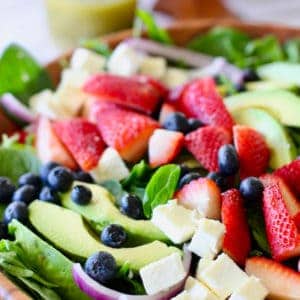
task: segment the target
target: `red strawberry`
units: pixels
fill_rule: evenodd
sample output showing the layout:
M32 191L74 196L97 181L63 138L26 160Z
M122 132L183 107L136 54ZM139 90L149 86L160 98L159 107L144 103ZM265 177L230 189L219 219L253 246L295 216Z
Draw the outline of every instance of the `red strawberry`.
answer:
M247 257L250 251L251 247L251 239L245 211L242 198L239 191L235 189L232 189L222 193L222 200L221 217L222 221L225 226L225 233L223 245L223 251L229 255L235 262L242 266L244 266Z
M270 259L262 257L252 257L246 260L246 271L248 275L252 275L256 277L261 280L262 284L268 289L269 293L269 299L274 299L291 300L300 299L300 274L292 269Z
M218 126L222 126L227 128L230 132L234 123L233 119L230 114L227 110L223 101L221 97L218 93L213 79L208 78L206 79L201 79L193 81L185 87L181 98L179 101L179 109L188 117L192 117L197 118L205 124L209 125Z
M251 176L259 176L265 172L268 166L270 155L270 151L265 141L265 139L260 133L253 129L249 127L240 125L235 125L233 128L233 138L235 147L237 151L239 157L240 167L240 175L241 179Z
M97 166L100 157L104 149L104 143L98 130L97 126L83 119L79 118L75 118L70 120L58 121L54 123L54 128L57 135L63 143L67 149L71 152L73 156L79 165L84 171L88 171L92 169Z
M151 137L150 137L148 150L150 166L153 167L157 167L161 165L166 164L170 162L177 156L181 149L183 145L184 139L184 135L180 132L171 131L163 129L156 129Z
M143 83L139 80L114 75L106 74L98 74L89 79L84 86L83 90L87 93L97 97L102 100L110 101L124 106L138 110L145 113L149 114L153 112L157 106L160 99L160 91L156 88L153 87L153 83Z
M76 169L77 165L72 156L71 155L58 138L54 131L53 127L50 121L46 118L40 117L37 127L35 143L36 145L37 154L42 163L52 162L56 162L62 165L71 169Z
M176 194L175 196L180 204L190 209L196 209L207 218L220 219L221 203L221 198L220 191L215 182L210 179L206 178L200 178L192 181L188 184L184 185Z
M207 126L198 129L190 133L185 136L185 146L195 157L204 167L210 171L218 171L218 150L222 145L231 143L231 135L226 129L222 127Z
M141 159L147 149L149 139L155 129L159 127L159 124L151 118L132 111L127 110L110 103L102 101L98 101L93 104L90 115L90 118L97 121L97 125L106 144L116 149L124 159L131 162L135 162Z
M164 103L161 108L159 116L159 123L162 124L163 124L167 117L171 114L175 112L176 112L176 108L171 104L167 103Z
M13 122L13 121L8 118L2 108L0 108L0 135L5 134L11 135L12 134L20 128Z

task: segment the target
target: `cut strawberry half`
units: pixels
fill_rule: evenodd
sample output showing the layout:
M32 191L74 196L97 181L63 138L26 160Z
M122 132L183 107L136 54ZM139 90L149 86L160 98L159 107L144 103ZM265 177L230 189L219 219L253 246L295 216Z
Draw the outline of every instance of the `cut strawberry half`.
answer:
M89 79L84 86L83 90L87 93L97 97L101 100L111 101L111 102L146 113L151 114L156 108L160 100L161 96L160 91L156 88L154 88L153 83L145 82L141 82L141 80L114 75L106 74L98 74Z
M192 181L188 184L184 185L176 194L175 196L180 204L190 209L197 209L204 217L216 219L220 219L221 205L221 196L220 191L218 187L215 182L210 179L206 178L200 178Z
M148 150L150 166L155 167L172 162L174 158L178 155L183 145L184 135L180 132L171 131L163 129L156 129L151 137L150 137Z
M19 130L19 127L11 120L7 117L3 109L1 107L0 109L0 134L6 134L10 135L14 133L15 131Z
M161 108L159 116L159 123L162 124L163 124L169 115L175 112L176 112L176 108L171 104L167 103L164 103Z
M240 165L240 175L241 179L251 176L257 177L263 174L266 170L268 166L269 162L270 155L270 151L264 137L260 133L253 129L249 127L241 125L235 125L233 128L233 138L235 147L238 154Z
M119 107L111 103L101 101L93 102L93 108L91 109L90 118L96 121L98 127L104 140L107 145L116 149L124 160L131 162L135 162L142 158L147 149L149 138L153 134L154 130L158 128L159 124L151 118L141 114Z
M98 130L96 125L85 120L81 118L76 118L68 120L62 121L58 121L54 123L54 128L57 135L63 143L73 156L78 164L84 171L88 171L92 169L97 166L100 157L105 147L104 143Z
M261 257L253 257L246 260L246 274L254 276L261 280L262 284L268 289L270 299L274 299L291 300L300 299L300 273L297 272L279 263L267 258Z
M223 126L231 132L234 123L233 119L230 114L227 110L225 105L221 97L218 93L216 86L213 79L209 78L205 79L201 79L195 80L188 84L185 88L179 101L178 106L181 111L188 117L198 118L201 122L208 125L219 126Z
M210 171L218 171L218 151L221 146L231 143L231 134L225 128L221 127L210 126L206 126L198 129L190 133L185 136L185 145L188 151L192 153L197 160L202 164L204 168L208 169Z
M223 245L223 251L229 255L235 262L242 266L244 266L247 257L251 249L251 239L245 211L242 198L239 191L235 189L232 189L222 193L222 201L221 216L222 222L225 226L225 233Z
M44 117L40 117L37 126L35 144L38 156L42 163L55 162L60 164L71 169L76 169L77 165L71 154L68 151L61 142L57 136L50 121Z

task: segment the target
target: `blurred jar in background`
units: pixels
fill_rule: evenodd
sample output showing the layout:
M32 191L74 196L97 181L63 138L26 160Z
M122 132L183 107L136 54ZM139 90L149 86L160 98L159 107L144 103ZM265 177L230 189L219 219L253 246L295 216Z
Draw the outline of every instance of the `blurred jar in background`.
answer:
M51 33L59 46L65 49L70 48L78 44L81 39L94 37L122 29L129 28L132 26L136 7L136 0L46 0L46 4L49 24Z

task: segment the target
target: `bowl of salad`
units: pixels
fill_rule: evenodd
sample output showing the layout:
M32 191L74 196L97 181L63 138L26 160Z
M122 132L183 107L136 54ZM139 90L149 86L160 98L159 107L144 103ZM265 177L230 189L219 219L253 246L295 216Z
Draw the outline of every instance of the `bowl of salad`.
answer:
M300 123L300 30L268 25L251 25L225 20L185 21L166 30L158 27L149 13L140 10L137 15L148 31L145 35L138 30L119 33L99 40L86 40L75 50L43 68L22 48L15 44L8 46L0 59L0 205L1 210L0 239L1 298L20 299L106 300L221 299L225 300L300 299L300 275L298 266L300 254Z

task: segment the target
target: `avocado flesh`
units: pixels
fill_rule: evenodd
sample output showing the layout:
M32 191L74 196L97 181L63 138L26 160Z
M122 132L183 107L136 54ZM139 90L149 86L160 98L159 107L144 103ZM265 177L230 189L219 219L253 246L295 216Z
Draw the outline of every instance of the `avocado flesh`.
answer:
M280 121L282 124L294 127L300 127L300 98L289 91L277 89L278 90L262 90L250 91L241 93L225 98L225 104L230 113L234 113L242 109L251 108L260 108L265 110Z
M265 90L284 89L291 90L295 89L295 85L283 82L279 82L270 80L263 80L261 81L257 81L247 82L245 85L247 90L251 91L258 90Z
M259 132L264 136L269 147L271 152L270 164L271 168L275 169L287 164L293 160L296 156L296 148L284 127L274 118L270 114L265 111L261 109L253 108L249 108L233 112L233 116L237 124L245 125L253 128Z
M121 266L127 263L132 271L137 272L146 265L176 252L181 253L180 250L174 247L169 247L165 244L159 241L155 241L151 243L136 247L128 248L112 248L104 245L89 231L80 215L68 209L63 208L56 205L41 201L36 200L29 205L29 219L31 224L42 236L59 249L77 259L84 261L91 255L98 251L104 251L109 253L114 256L118 265Z
M128 237L128 245L138 245L157 240L168 242L168 238L150 221L146 220L136 220L123 215L115 205L113 196L104 188L98 185L92 184L88 184L81 182L74 182L73 186L79 185L83 185L89 188L92 193L92 201L87 205L78 205L71 200L70 192L63 194L61 198L63 206L72 210L82 215L96 232L100 233L104 227L110 224L119 224L125 229Z

